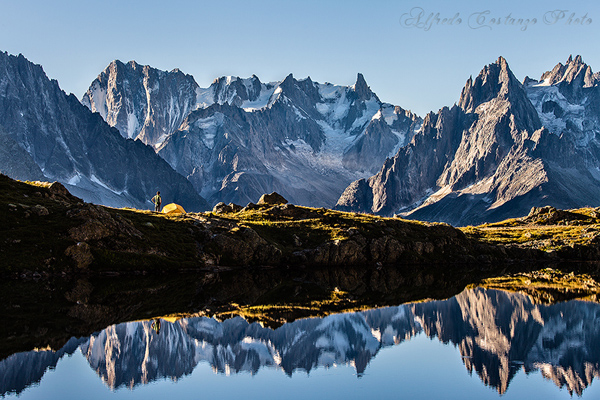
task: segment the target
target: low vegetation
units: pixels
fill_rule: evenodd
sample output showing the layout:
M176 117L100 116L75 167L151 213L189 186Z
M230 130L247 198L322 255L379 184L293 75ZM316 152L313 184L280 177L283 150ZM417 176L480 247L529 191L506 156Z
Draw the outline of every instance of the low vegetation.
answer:
M466 238L460 231L445 224L429 224L390 218L281 204L253 205L234 212L216 214L212 212L171 215L131 209L116 209L85 203L72 195L60 184L22 183L0 175L0 223L5 228L0 231L0 255L4 261L0 274L14 276L105 273L117 274L165 272L263 266L293 267L307 266L407 264L461 262L474 262L480 258L501 259L507 257L503 251Z
M506 220L496 223L490 223L475 227L470 226L461 229L469 238L490 244L501 245L540 250L548 253L565 254L562 258L587 259L593 260L600 243L600 210L593 208L586 208L571 210L559 210L552 207L545 207L541 208L533 208L530 214L526 217ZM585 256L586 251L590 256Z
M592 208L564 211L550 207L534 208L527 217L458 230L446 224L436 224L283 204L252 204L244 208L225 206L220 211L169 215L142 210L116 209L85 203L72 195L59 183L22 183L0 175L0 252L3 262L0 274L12 276L106 273L114 274L147 273L267 266L280 267L310 267L376 265L415 265L427 263L469 263L474 264L572 260L596 260L600 254L600 212Z

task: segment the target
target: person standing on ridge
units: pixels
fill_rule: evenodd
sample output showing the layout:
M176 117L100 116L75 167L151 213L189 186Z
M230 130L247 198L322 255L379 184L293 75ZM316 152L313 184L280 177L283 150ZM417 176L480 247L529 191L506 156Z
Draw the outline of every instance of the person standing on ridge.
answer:
M159 192L158 190L156 194L151 200L155 206L155 210L156 212L160 212L161 202L160 190Z

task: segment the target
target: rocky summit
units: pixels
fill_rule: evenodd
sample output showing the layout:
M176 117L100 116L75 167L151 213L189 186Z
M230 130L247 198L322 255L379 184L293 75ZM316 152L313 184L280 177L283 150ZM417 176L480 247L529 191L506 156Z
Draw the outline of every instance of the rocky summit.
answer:
M155 145L163 142L168 135L178 128L186 116L195 108L197 92L199 88L192 76L185 74L177 69L169 72L157 70L148 66L142 66L133 61L125 64L115 60L94 80L82 99L82 103L94 112L98 112L106 122L120 131L125 138L138 139L146 144Z
M462 91L459 103L451 108L445 107L426 116L422 127L407 145L385 163L377 175L354 182L340 195L336 209L369 212L384 215L398 214L410 218L431 221L445 221L456 226L496 221L510 217L526 215L531 207L550 205L561 208L572 208L597 204L600 197L600 143L595 136L600 130L599 112L600 94L597 77L578 55L574 60L571 56L565 65L559 64L539 81L526 78L523 83L517 81L504 57L485 67L475 79L469 78Z

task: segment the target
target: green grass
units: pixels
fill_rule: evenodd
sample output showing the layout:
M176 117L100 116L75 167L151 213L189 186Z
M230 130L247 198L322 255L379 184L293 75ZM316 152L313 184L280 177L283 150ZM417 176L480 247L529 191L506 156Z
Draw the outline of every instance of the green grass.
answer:
M296 218L269 214L269 207L228 214L221 214L217 216L251 228L258 232L261 236L271 242L277 243L282 250L298 247L298 241L305 247L313 247L328 241L341 241L350 239L354 234L359 234L368 240L386 235L392 235L401 242L407 242L432 239L443 237L443 233L428 228L438 224L428 224L417 221L402 220L397 218L386 218L367 214L342 212L325 209L296 206L300 213L308 214L308 218Z
M469 238L490 244L501 245L513 245L538 249L545 251L559 251L577 246L593 246L597 244L600 233L600 221L596 217L597 211L591 207L565 211L557 210L557 213L551 213L543 214L534 219L522 218L505 220L497 223L484 224L476 227L470 226L461 229ZM565 214L565 219L559 219L561 214Z

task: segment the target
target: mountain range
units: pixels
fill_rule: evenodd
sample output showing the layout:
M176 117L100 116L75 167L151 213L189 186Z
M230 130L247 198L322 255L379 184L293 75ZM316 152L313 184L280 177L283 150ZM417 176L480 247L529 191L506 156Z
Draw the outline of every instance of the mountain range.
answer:
M163 320L158 334L153 330L151 321L129 322L111 326L87 338L73 339L59 351L34 351L15 354L0 362L0 393L19 392L40 379L48 368L54 368L62 357L72 354L78 349L99 376L111 389L149 383L166 377L176 380L192 373L198 364L206 362L218 373L258 372L262 368L275 368L289 374L337 365L353 365L360 377L379 352L387 347L401 344L420 334L456 346L469 373L476 372L484 384L494 388L501 394L507 392L510 383L520 370L528 374L536 370L559 387L580 395L600 373L600 354L596 344L600 338L598 303L574 301L549 306L536 304L527 295L478 288L467 290L448 300L406 304L401 306L297 320L273 330L237 317L220 322L212 318L200 317L180 319L174 322Z
M100 115L124 137L137 139L149 145L177 171L188 179L200 193L213 204L222 201L244 205L259 198L262 194L277 191L294 204L332 207L344 188L354 180L377 172L384 160L408 142L423 121L415 115L399 107L384 103L372 92L361 73L353 86L314 83L310 78L298 80L290 74L280 82L263 83L256 75L246 79L231 76L218 78L207 88L200 88L191 76L176 70L168 72L130 62L113 61L93 82L81 102Z
M600 98L599 77L578 56L558 65L537 80L526 77L522 83L516 79L504 58L500 57L496 62L485 67L475 79L469 78L461 94L458 104L427 115L419 132L394 157L387 159L379 172L369 178L355 181L343 191L336 208L343 210L369 212L390 216L396 214L415 219L446 222L456 225L476 224L525 215L534 206L550 205L565 208L597 205L600 194L600 141L596 136L600 129Z
M208 88L201 88L192 77L179 70L163 71L134 62L113 61L94 80L80 102L65 93L44 74L41 67L3 52L0 57L0 169L13 178L35 180L58 180L84 200L115 206L148 207L149 196L162 188L164 196L193 210L207 209L219 202L242 204L256 201L262 194L276 191L295 204L323 207L463 225L495 221L527 214L531 208L549 205L563 209L597 205L600 194L600 141L595 137L600 129L600 76L578 56L558 64L537 80L527 77L521 82L515 77L504 58L484 67L477 77L468 79L457 103L422 118L401 107L381 101L359 73L353 86L343 86L286 76L282 81L265 83L255 76L245 79L229 76L216 79Z

